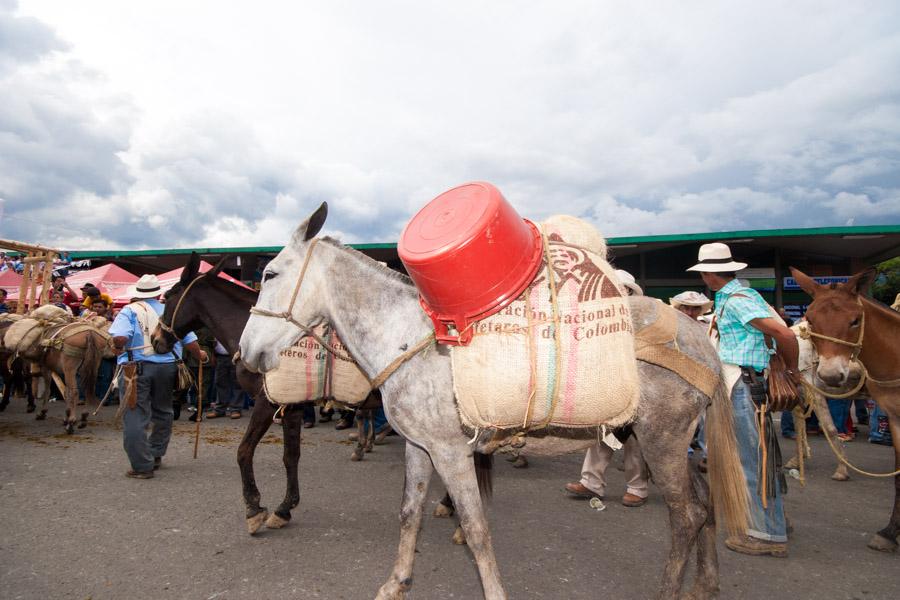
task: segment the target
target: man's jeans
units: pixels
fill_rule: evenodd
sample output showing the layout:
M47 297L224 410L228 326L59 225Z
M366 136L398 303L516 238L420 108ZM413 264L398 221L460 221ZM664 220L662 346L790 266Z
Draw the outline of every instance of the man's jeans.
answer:
M758 468L760 459L759 436L756 414L756 407L751 399L749 386L742 381L738 381L733 388L731 396L733 402L735 431L741 461L748 486L750 501L750 526L747 532L749 536L773 542L786 542L787 540L782 494L780 493L774 498L767 498L768 508L764 509L758 490Z
M133 409L125 408L123 416L123 445L132 467L134 471L152 471L154 464L154 458L164 456L172 433L173 413L172 406L177 368L175 363L156 363L144 362L139 365L143 372L137 378L137 406ZM120 402L125 403L126 384L122 373L119 379ZM146 430L147 426L152 424L149 439Z

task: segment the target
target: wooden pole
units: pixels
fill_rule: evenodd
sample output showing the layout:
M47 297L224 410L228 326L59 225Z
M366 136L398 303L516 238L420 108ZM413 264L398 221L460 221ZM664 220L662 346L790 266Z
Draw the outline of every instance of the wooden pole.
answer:
M46 305L49 299L49 294L52 282L53 264L56 254L49 251L46 255L46 261L44 265L41 296L41 305Z
M26 296L28 289L28 283L27 272L30 266L26 264L23 268L22 277L20 283L18 299L16 310L16 314L24 314L26 311Z
M37 264L33 263L29 265L25 265L27 269L30 265L30 291L29 295L30 303L30 311L37 307L37 276L36 278Z
M198 403L196 417L195 421L196 425L195 430L195 441L193 457L195 460L198 456L198 451L200 431L200 426L203 416L202 410L203 406L203 362L201 359L198 363L198 372L197 387Z
M30 254L51 252L59 254L59 250L38 245L25 243L12 240L0 239L0 248Z

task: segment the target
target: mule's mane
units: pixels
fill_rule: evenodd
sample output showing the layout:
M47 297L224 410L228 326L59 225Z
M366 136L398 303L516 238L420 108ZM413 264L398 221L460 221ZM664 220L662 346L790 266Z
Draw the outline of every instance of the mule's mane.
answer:
M338 240L330 237L321 237L320 241L344 251L358 259L366 263L374 269L391 279L401 283L407 286L413 287L413 282L408 276L393 269L374 259L355 249L344 244Z

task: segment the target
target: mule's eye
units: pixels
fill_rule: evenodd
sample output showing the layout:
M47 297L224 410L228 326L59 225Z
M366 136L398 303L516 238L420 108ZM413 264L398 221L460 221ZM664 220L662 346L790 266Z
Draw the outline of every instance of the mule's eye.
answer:
M270 271L266 271L263 275L263 282L266 282L270 280L275 278L278 274L274 272Z
M858 318L856 318L851 322L850 327L855 328L859 326L860 324L860 319Z

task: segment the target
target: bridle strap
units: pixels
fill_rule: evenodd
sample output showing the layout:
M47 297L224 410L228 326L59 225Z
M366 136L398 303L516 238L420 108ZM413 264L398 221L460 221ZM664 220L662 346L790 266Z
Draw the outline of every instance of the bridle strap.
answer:
M340 359L356 363L353 358L340 352L315 332L313 328L293 318L293 309L312 257L313 252L320 238L314 238L307 251L300 273L293 289L287 311L277 312L259 308L255 306L250 308L251 314L262 316L282 319L297 327L309 337L313 338L329 352ZM398 369L411 358L431 345L436 341L433 331L413 347L396 358L373 379L361 371L368 381L371 389L378 389ZM236 354L235 359L239 358Z
M161 329L177 338L179 337L174 330L174 325L176 322L177 315L182 303L195 283L206 276L206 273L201 273L191 281L180 296L172 315L171 321L172 325L171 326L165 323L161 316L157 322Z

